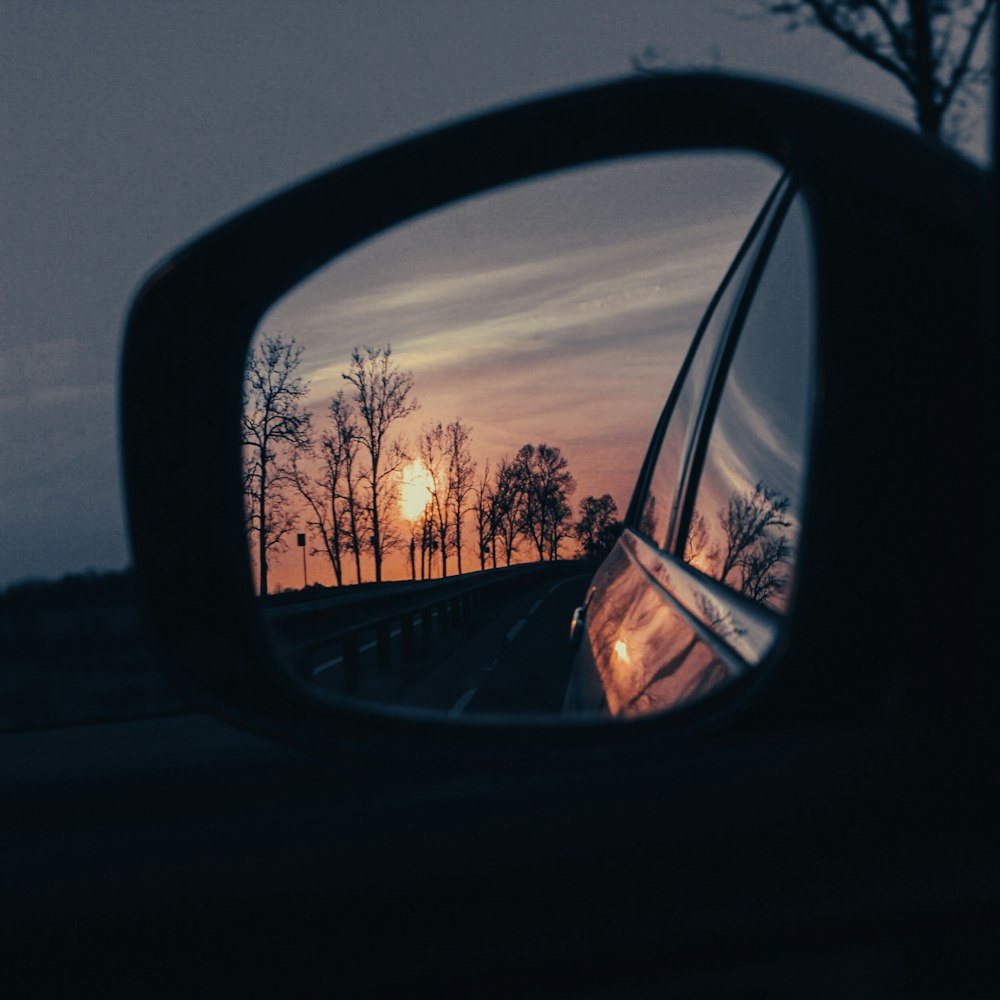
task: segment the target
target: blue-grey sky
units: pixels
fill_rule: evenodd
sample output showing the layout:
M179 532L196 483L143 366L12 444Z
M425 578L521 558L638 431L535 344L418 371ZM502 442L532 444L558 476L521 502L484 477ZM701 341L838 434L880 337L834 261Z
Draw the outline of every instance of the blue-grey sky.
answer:
M119 484L115 393L122 322L133 288L156 261L196 233L275 188L405 133L523 97L630 72L630 56L654 45L664 63L678 67L711 65L787 79L839 93L902 118L909 114L901 87L818 31L783 32L772 20L751 18L755 0L329 0L325 2L128 0L0 0L0 286L0 585L25 577L124 566L128 560ZM985 147L983 125L972 127L966 145L976 155Z

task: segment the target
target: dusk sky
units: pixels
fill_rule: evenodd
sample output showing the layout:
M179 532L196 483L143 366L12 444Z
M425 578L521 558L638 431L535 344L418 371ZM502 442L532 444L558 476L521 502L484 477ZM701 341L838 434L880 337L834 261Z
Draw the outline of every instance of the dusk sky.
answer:
M709 66L790 80L844 95L902 119L910 114L903 88L816 29L785 33L771 18L753 18L755 0L386 0L307 2L73 2L0 0L0 206L0 420L0 582L127 565L116 428L117 367L123 321L132 291L159 259L212 224L277 188L402 135L521 98L630 73L630 57L653 46L662 64L680 68ZM683 350L683 333L723 267L734 238L767 186L758 171L740 194L727 165L686 173L682 163L669 183L651 180L659 168L636 165L608 181L579 176L557 189L511 192L521 209L470 205L372 244L290 298L266 320L305 344L316 398L326 397L354 342L392 340L402 363L414 369L420 421L462 417L475 427L476 449L490 456L508 449L507 441L550 439L567 453L580 483L577 496L610 490L624 509L628 489L602 483L626 480L636 452L620 448L613 425L654 418ZM551 400L544 413L502 411L484 382L518 385L527 397ZM594 393L593 425L610 428L605 442L564 419L581 397L559 396L573 386ZM520 221L468 246L476 211ZM972 157L984 156L985 119L973 121L963 144ZM593 193L586 218L569 210L576 184ZM589 459L574 451L583 432L592 436ZM458 342L477 345L473 360L454 354ZM564 367L556 385L549 374L557 360Z
M326 268L286 297L263 321L260 332L294 338L304 351L300 373L311 382L308 404L321 425L330 396L347 387L341 376L355 344L391 343L398 366L413 372L418 411L396 428L414 459L417 430L425 424L461 419L473 428L471 451L481 470L527 443L559 446L575 478L574 511L584 496L611 493L623 515L654 426L687 347L708 302L779 174L772 164L758 157L703 155L649 157L563 173L472 199L384 234ZM295 550L271 560L273 585L302 584L300 553ZM332 571L324 557L310 563L309 581L332 582ZM389 576L410 574L404 552L386 563ZM466 524L466 565L476 565L472 523ZM711 189L714 197L707 211L704 194Z

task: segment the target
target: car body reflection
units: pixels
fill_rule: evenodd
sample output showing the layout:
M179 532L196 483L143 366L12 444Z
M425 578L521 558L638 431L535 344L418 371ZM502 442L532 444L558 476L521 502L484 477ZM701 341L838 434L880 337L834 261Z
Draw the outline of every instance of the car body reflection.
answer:
M697 699L724 682L761 663L774 646L794 593L812 427L815 329L813 264L806 209L786 178L779 183L737 255L701 327L666 407L633 503L632 521L593 580L586 605L575 618L571 637L578 648L567 713L602 710L618 717L669 709Z
M664 553L628 530L593 579L583 616L585 627L565 705L566 714L602 712L615 716L626 717L670 709L701 697L761 661L773 644L781 619L763 606L732 593L728 588L706 579L676 558Z

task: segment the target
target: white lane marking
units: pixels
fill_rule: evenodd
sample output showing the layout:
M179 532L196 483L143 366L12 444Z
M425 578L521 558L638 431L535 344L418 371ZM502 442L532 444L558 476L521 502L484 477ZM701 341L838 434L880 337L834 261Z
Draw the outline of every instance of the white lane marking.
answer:
M551 595L554 591L567 584L576 581L579 577L571 577L558 582L548 589L544 597L546 598Z
M343 662L343 656L338 656L317 666L312 669L312 675L314 676L338 664ZM359 653L364 653L369 651L377 646L377 641L370 641L359 648ZM390 632L390 638L398 637L401 633L401 629L396 629Z
M524 625L526 620L524 619L519 619L515 624L506 634L506 638L508 642L512 641L513 639Z
M535 601L528 613L529 617L531 615L540 607L544 600L544 597Z
M464 693L455 703L449 711L449 717L455 717L461 715L464 710L478 691L478 687L473 687Z

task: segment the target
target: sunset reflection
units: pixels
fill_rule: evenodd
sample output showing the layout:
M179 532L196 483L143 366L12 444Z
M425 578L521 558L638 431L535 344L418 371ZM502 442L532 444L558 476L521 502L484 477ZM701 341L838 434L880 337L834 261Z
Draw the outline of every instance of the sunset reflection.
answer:
M422 515L430 501L434 484L432 475L421 460L418 458L403 469L400 482L399 509L404 520L414 522Z
M448 489L430 481L442 471L422 459L419 444L427 427L459 422L471 431L467 448L473 471L467 488L482 492L527 443L555 447L568 461L575 483L570 522L583 499L609 495L624 513L652 432L700 317L776 177L772 164L746 156L654 156L550 177L468 200L394 229L346 255L305 283L265 316L258 334L294 340L302 350L301 376L317 439L331 398L344 391L358 418L361 404L343 378L348 360L359 345L391 345L394 367L412 377L414 412L396 421L388 437L397 442L390 520L377 514L383 580L414 577L410 540L426 548L438 575L446 569L485 568L479 520L490 513L465 493L463 517L423 525L427 503ZM328 585L336 583L317 515L303 509L294 529L308 535L309 580ZM539 543L511 523L508 548L500 530L489 544L488 565L531 561ZM356 521L359 543L351 556L349 580L374 577L372 516ZM272 590L286 589L302 579L298 554L278 545L270 551ZM545 544L565 558L577 554L575 537L569 531ZM371 484L364 480L345 503L371 507ZM692 200L692 191L713 189L712 212ZM301 470L314 480L323 472L305 458ZM364 472L368 462L362 452L351 473Z

